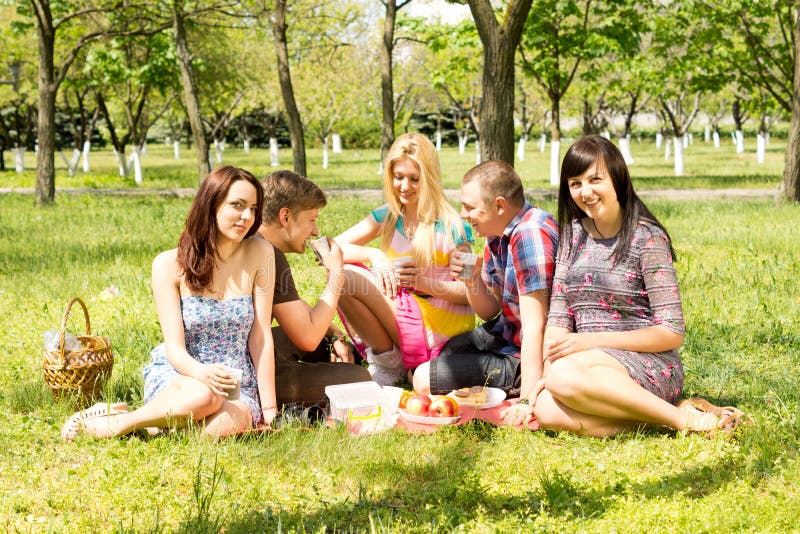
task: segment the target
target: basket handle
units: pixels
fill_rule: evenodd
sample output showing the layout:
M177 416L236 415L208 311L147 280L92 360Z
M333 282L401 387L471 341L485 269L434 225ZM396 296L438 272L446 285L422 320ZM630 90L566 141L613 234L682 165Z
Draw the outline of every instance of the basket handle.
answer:
M85 319L86 335L91 335L91 327L87 308L83 301L78 297L73 297L68 303L62 318L59 339L59 349L62 360L66 367L65 342L65 335L66 323L70 315L73 304L77 302L83 310Z

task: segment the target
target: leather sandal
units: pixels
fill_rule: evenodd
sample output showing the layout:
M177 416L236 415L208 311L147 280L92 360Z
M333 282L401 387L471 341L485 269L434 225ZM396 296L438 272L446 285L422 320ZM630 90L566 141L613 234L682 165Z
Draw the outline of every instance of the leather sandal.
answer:
M687 420L686 430L693 432L705 432L712 435L721 430L730 433L738 426L744 424L750 424L754 421L741 410L732 406L719 407L700 397L687 398L679 401L678 408L688 412L689 416ZM711 430L703 428L709 425L711 419L707 416L711 416L716 419L716 426Z
M60 435L63 440L68 441L73 441L82 428L83 421L93 418L124 413L128 411L128 405L125 403L110 403L105 402L98 403L87 409L75 413L67 419L61 429Z

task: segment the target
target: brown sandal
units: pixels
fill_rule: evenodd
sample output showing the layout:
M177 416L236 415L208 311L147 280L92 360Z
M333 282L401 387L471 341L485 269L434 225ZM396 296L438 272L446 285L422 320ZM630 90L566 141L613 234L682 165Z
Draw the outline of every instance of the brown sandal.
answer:
M700 420L705 416L713 416L717 421L716 426L711 433L712 434L719 430L731 433L737 426L745 424L750 424L754 421L741 410L732 406L718 407L700 396L687 399L683 399L678 405L679 408L690 413L687 422L687 430L691 431L710 432L707 430L701 430L688 427L693 424L702 426L706 426L711 419L707 418L701 424Z

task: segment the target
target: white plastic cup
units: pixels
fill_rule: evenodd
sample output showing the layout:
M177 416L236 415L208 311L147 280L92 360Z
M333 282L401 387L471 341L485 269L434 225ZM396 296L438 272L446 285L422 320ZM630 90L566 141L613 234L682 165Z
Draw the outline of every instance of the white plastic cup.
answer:
M243 374L243 370L238 368L228 367L228 372L232 378L236 381L236 385L232 388L227 390L228 400L236 400L240 398L240 391Z
M478 255L473 253L459 252L458 259L463 263L462 270L460 274L460 279L470 279L472 278L475 266L478 259Z
M401 269L405 267L405 266L413 261L413 257L409 255L403 256L393 258L392 261L393 266L396 271Z

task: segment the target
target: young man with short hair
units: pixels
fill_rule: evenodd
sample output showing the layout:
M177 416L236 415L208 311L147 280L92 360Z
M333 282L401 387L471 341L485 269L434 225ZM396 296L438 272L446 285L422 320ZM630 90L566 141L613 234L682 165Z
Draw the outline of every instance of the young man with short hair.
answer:
M471 277L466 280L470 305L485 323L472 331L452 338L438 357L418 368L414 375L414 388L418 391L442 394L464 387L483 385L500 388L512 394L519 392L521 402L505 410L502 417L507 424L528 423L532 416L531 406L527 405L528 397L542 376L543 366L542 346L558 243L558 227L552 215L525 201L521 179L510 165L500 161L487 161L469 170L462 180L461 197L462 204L461 217L471 224L476 234L487 238L482 261L480 257ZM457 258L450 262L452 274L458 277L463 266Z
M372 380L370 374L364 367L354 364L354 354L343 333L332 323L344 283L342 252L333 239L328 239L329 251L319 250L322 262L327 271L327 284L316 305L312 307L299 297L285 253L304 254L307 240L318 236L317 220L321 209L328 203L324 192L310 180L288 170L271 173L262 181L265 191L265 198L262 223L258 234L274 245L276 274L272 312L279 325L273 328L276 362L275 373L277 404L300 403L307 406L325 400L324 388L328 385Z

